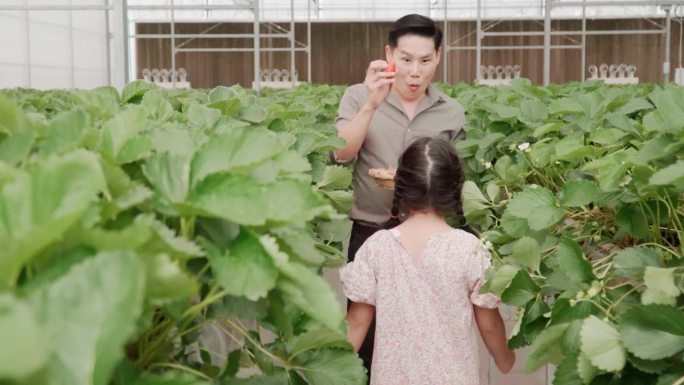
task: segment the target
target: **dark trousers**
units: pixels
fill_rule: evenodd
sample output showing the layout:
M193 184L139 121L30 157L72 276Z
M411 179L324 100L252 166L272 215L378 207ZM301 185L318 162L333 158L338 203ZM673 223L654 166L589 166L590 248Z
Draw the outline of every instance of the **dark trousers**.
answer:
M378 228L362 225L356 222L353 222L348 251L348 261L353 261L356 253L363 243L374 233L380 229ZM371 370L371 365L374 345L375 325L375 318L370 326L365 339L358 353L368 371L368 378L370 378ZM349 299L347 302L347 309L350 305Z

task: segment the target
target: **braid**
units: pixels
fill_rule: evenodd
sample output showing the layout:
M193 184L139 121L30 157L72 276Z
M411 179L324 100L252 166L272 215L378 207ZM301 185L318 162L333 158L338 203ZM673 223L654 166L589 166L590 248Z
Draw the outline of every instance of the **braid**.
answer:
M385 223L384 227L387 229L393 228L401 223L399 219L399 212L401 197L401 192L399 186L395 183L395 191L391 210L390 215L390 219Z

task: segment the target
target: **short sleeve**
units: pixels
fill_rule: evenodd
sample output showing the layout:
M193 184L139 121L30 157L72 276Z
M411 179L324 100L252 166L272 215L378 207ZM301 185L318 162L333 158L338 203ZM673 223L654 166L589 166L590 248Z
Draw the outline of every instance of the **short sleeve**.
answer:
M345 296L351 301L356 302L366 303L371 305L375 305L376 299L376 291L377 285L375 273L370 263L370 254L367 245L363 244L359 249L356 254L353 262L349 262L346 266L340 269L340 276L342 283Z
M472 261L469 265L468 278L469 294L470 302L474 305L484 308L494 309L500 304L500 300L495 294L489 293L480 293L480 290L485 280L485 272L491 265L490 254L480 242L474 252Z
M345 92L340 102L338 109L338 113L334 123L336 130L339 130L347 125L356 115L360 109L359 101L355 99L352 87L349 87ZM356 158L345 160L338 159L335 152L331 150L330 155L330 160L336 164L349 165L355 162Z

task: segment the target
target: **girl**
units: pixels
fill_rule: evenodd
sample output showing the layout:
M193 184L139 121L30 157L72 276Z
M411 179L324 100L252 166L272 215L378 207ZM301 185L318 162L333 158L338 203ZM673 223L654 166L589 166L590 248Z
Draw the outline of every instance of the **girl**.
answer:
M484 272L490 265L489 254L477 237L465 231L452 228L446 223L445 214L452 213L462 220L461 195L464 177L458 156L448 141L434 138L420 138L409 146L400 158L395 177L395 193L388 230L380 230L370 237L357 252L355 260L343 268L340 273L346 295L352 302L347 314L349 340L358 352L372 320L376 317L375 345L372 363L371 385L429 384L434 385L479 385L478 340L474 328L476 322L484 342L501 372L508 373L515 362L515 355L507 348L504 325L498 310L499 299L492 294L479 294L484 278Z

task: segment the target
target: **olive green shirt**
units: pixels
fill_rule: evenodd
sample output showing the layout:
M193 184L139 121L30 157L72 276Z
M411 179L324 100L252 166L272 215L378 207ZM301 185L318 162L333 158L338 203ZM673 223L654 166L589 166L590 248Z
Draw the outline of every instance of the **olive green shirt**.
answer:
M462 131L465 124L464 109L460 104L430 85L427 90L427 95L421 101L414 119L410 121L398 98L391 92L373 114L366 137L355 160L337 162L344 164L354 162L354 175L353 186L354 200L350 214L351 219L365 225L377 227L382 226L389 218L393 197L393 191L379 187L373 178L368 175L369 168L396 168L401 154L412 142L421 137L439 137L449 140L455 139ZM364 84L356 84L347 89L341 101L335 125L338 131L352 120L367 100L367 92Z

